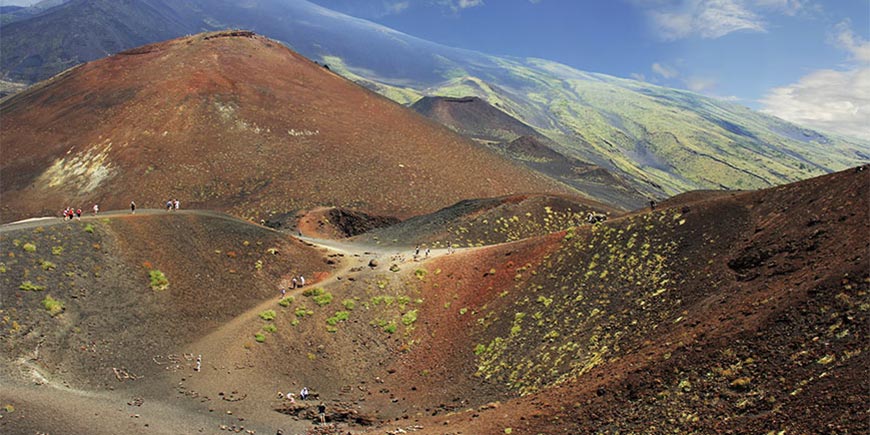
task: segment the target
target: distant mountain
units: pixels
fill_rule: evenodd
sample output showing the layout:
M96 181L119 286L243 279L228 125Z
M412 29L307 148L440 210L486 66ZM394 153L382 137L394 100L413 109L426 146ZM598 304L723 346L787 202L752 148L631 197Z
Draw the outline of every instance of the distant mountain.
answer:
M670 195L692 189L749 189L781 184L857 165L870 159L870 143L822 134L751 110L746 107L688 92L595 73L587 73L544 59L505 58L439 45L299 0L140 0L73 0L43 14L5 26L0 37L2 70L8 80L44 78L76 63L152 40L215 28L248 28L282 41L307 57L325 62L332 69L396 101L409 104L426 95L457 97L477 96L558 142L561 153L626 175L640 191L655 195Z
M495 142L510 141L522 136L538 137L547 140L538 131L477 97L466 97L458 98L433 96L421 98L412 105L412 109L425 116L447 126L460 134L482 141Z
M487 145L520 164L559 180L583 192L591 198L625 209L633 209L644 206L648 198L620 177L603 168L563 154L555 150L559 145L533 128L489 104L478 97L452 98L448 97L423 97L410 107L417 112L465 136Z
M132 199L141 207L161 208L165 200L178 197L187 206L225 210L247 218L260 219L279 213L329 204L399 218L436 210L466 198L499 196L519 192L571 192L570 188L523 168L400 105L367 90L323 68L271 40L242 30L203 34L136 48L64 72L0 103L3 126L3 159L0 163L0 220L7 221L39 214L55 214L66 206L84 207L97 202L104 209L126 208Z

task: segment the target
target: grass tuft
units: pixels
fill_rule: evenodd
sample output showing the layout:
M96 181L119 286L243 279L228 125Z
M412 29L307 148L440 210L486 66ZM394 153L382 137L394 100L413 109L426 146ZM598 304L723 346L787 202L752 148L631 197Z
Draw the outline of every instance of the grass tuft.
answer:
M164 273L159 270L154 269L149 271L150 287L151 285L152 290L158 291L162 291L168 289L169 283Z
M48 295L42 300L41 304L49 313L53 317L61 313L64 309L64 304Z

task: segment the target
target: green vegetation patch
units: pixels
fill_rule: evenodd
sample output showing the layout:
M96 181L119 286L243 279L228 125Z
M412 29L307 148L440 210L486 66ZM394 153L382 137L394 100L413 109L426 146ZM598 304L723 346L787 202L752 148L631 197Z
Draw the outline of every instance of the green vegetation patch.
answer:
M37 248L35 244L31 243L25 243L22 247L22 248L24 251L32 253L32 252L36 252Z
M265 325L264 325L262 329L266 332L273 333L277 332L277 328L275 324L274 323L270 323Z
M417 310L411 310L402 315L402 322L405 326L409 326L415 323L417 319Z
M325 293L312 297L312 300L319 306L324 306L332 302L333 298L332 294L328 292L325 292Z
M258 315L262 320L267 321L271 321L275 319L276 315L275 311L273 310L267 310L262 312Z
M158 291L162 291L168 289L169 284L168 280L162 271L154 269L149 271L150 287L151 285L152 290Z
M346 299L342 301L342 304L346 310L353 310L355 307L356 302L352 299Z
M62 302L55 299L49 295L45 295L47 296L42 300L41 304L49 313L53 317L61 313L64 309L64 305Z
M93 225L89 223L84 227L84 231L89 233L93 234L95 229L94 229Z
M284 298L283 298L278 302L280 306L285 307L287 307L292 304L295 300L293 296L289 296Z
M55 264L49 261L42 259L38 261L43 270L48 271L52 270L56 268Z
M52 254L56 256L58 256L62 254L64 250L64 247L62 246L54 246L52 249Z
M27 291L44 291L46 287L44 286L34 284L32 281L28 280L22 283L19 287L20 290Z
M346 311L337 311L334 316L331 317L326 320L326 323L332 326L334 326L341 322L348 321L350 312Z
M266 338L266 336L262 333L259 332L254 335L255 339L258 343L262 343L265 342Z

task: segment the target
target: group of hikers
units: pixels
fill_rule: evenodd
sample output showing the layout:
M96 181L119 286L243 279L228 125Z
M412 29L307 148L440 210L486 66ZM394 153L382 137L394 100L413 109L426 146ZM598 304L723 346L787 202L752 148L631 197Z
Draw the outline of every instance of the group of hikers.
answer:
M326 423L325 414L326 407L324 402L321 401L317 407L318 414L321 425ZM279 398L288 400L290 404L295 404L296 402L295 398L293 393L289 392L284 394L279 391L278 396ZM311 395L307 385L300 390L299 396L300 400L304 401L308 400ZM278 434L283 433L279 429Z
M304 287L306 282L304 276L300 274L300 276L292 278L288 289L295 289ZM286 290L283 286L280 288L281 296L283 299L286 295L287 288Z
M72 207L68 207L63 210L63 219L65 220L80 219L83 213L82 209L80 208L77 209ZM94 203L93 210L95 216L99 211L99 206Z
M167 211L174 211L172 210L178 211L180 207L180 203L179 200L175 199L171 199L166 202L166 207Z

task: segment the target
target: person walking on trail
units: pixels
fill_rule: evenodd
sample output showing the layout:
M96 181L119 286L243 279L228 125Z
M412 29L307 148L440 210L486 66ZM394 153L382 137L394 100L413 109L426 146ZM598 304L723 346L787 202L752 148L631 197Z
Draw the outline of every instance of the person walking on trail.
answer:
M94 204L93 208L93 212L95 216L97 215L99 211L99 207L98 204Z
M303 387L300 392L300 399L304 401L305 400L307 400L307 398L309 395L309 391L307 387Z
M284 299L286 295L286 289L282 287L280 288L281 298Z
M321 425L326 423L325 417L325 413L326 407L323 401L318 406L318 413Z
M430 253L430 249L431 248L427 247L425 253L425 258L429 258Z
M652 211L654 211L656 206L656 202L654 199L650 199L649 204L651 212Z
M77 220L78 219L80 219L82 214L82 210L80 208L75 210L77 211L75 212Z
M299 286L297 284L298 282L296 277L293 277L291 281L291 289L295 289Z
M176 199L173 202L174 210L177 211L179 210L180 206L180 201Z
M131 201L130 205L131 213L132 214L134 214L135 213L136 205L134 201Z
M305 280L304 276L300 275L299 278L299 284L300 288L305 286Z
M173 202L172 200L168 200L166 203L166 207L167 211L172 211L173 206Z

